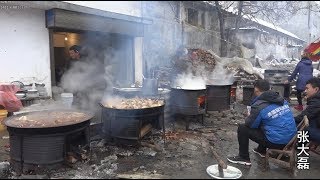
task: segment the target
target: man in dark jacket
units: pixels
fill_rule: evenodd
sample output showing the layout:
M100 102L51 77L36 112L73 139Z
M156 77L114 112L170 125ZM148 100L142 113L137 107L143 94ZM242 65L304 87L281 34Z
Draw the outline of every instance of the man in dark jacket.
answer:
M256 153L265 158L266 148L281 149L292 139L297 132L297 130L293 115L289 107L288 102L283 99L279 94L270 90L270 85L268 81L264 80L257 80L254 86L254 93L257 97L255 98L253 103L251 107L251 112L245 120L245 124L240 124L237 131L238 135L239 151L239 155L234 157L228 157L227 160L233 163L237 163L247 165L251 165L248 148L249 148L249 139L254 141L260 145L252 151Z
M307 99L307 105L306 109L301 112L301 114L295 117L295 120L297 124L303 119L304 115L308 116L309 122L309 126L306 130L308 131L309 135L309 140L310 140L318 144L320 144L320 79L318 78L312 78L306 82L306 87L305 91Z
M296 66L293 72L286 82L286 83L290 82L298 76L296 83L296 87L297 93L296 95L298 100L298 105L294 107L297 110L301 111L303 110L302 99L302 92L305 90L306 82L313 77L313 70L312 61L308 58L308 54L304 53L302 56L302 58L300 61Z

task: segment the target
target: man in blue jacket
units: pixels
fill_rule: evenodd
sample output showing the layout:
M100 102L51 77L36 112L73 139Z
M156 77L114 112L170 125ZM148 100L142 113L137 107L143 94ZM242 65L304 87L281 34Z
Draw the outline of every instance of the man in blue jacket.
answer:
M297 92L296 94L298 101L298 105L294 107L296 110L301 111L303 110L302 99L302 93L304 92L306 84L307 81L313 77L313 69L312 62L309 58L307 53L304 53L302 56L301 60L299 62L296 66L293 72L286 82L286 83L290 82L298 76L297 79L296 84L296 88Z
M281 149L292 139L297 132L297 130L294 118L287 101L277 93L270 90L270 85L268 81L264 80L256 80L254 87L254 93L256 97L253 102L251 107L251 111L249 115L245 120L245 124L240 124L237 131L238 135L239 151L239 155L234 157L228 157L227 160L233 163L237 163L247 165L251 165L248 148L249 148L249 138L257 143L258 143L258 147L252 151L256 153L265 158L266 148Z
M306 109L301 112L301 114L295 117L296 124L298 124L302 121L304 116L306 115L308 117L309 121L309 127L305 129L307 130L309 135L309 139L315 144L320 144L320 79L316 77L312 78L306 82L306 91L305 89L307 100L307 105Z

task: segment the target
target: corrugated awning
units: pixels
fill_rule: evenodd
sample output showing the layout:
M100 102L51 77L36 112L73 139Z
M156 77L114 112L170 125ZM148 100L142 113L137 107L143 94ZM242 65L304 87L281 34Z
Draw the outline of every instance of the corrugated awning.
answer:
M140 23L138 20L134 21L114 18L101 16L90 14L54 8L46 11L46 28L60 28L74 30L89 31L93 31L113 33L117 33L131 36L140 37L144 36L144 27L145 23L143 23L143 19L139 17Z

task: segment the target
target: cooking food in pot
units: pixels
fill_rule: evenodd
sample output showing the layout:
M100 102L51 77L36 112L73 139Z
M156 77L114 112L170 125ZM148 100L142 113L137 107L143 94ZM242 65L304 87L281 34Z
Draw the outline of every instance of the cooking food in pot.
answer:
M113 98L115 99L110 99L102 104L104 106L108 108L123 109L140 109L158 107L164 105L164 101L162 100L146 98L135 98L125 99Z
M13 116L5 121L5 124L10 127L27 128L37 128L54 127L70 125L79 123L88 120L92 118L92 115L83 112L71 111L38 111L36 112L26 113L21 115Z

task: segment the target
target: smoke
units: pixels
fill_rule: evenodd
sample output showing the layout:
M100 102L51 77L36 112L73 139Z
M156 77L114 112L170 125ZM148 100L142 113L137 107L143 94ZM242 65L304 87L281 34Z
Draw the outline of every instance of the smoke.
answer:
M178 74L175 80L173 87L174 88L188 89L192 90L201 89L205 89L206 87L206 83L205 79L201 76L195 76L191 73L184 73L182 74Z
M109 63L112 62L113 49L109 48L105 49L95 47L84 46L82 52L82 56L80 60L72 62L70 69L64 74L61 80L61 86L65 92L69 92L74 94L74 104L78 107L76 108L92 111L96 111L101 100L103 96L107 91L108 94L112 90L113 84L112 85L113 80L112 71L111 73L112 65Z
M115 95L111 95L108 93L104 93L103 97L101 101L101 104L106 107L112 107L117 104L121 104L121 103L124 98L124 97L119 96Z
M173 86L174 88L191 89L205 89L207 85L228 85L233 84L234 80L235 80L234 75L237 71L237 70L242 69L246 71L252 75L252 64L248 60L241 58L236 57L232 58L218 57L213 51L209 51L213 56L216 61L216 64L212 72L207 70L204 65L197 65L195 68L192 64L188 64L185 73L177 75L174 79Z
M217 63L213 72L210 73L208 78L206 82L210 85L229 85L233 83L234 81L234 73L233 71L228 69L226 65L222 63Z

